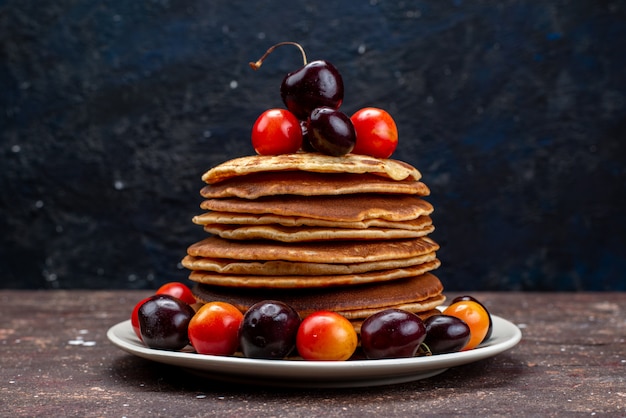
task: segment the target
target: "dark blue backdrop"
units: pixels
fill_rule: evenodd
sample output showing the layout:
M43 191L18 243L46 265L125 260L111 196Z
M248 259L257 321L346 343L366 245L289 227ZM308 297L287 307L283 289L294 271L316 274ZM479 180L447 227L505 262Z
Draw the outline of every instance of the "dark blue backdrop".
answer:
M401 142L394 156L418 166L433 193L435 238L441 245L439 275L447 289L593 290L626 289L625 192L626 81L625 70L626 9L623 2L591 0L534 2L514 1L307 1L134 1L0 0L0 278L3 288L153 288L168 280L185 280L187 272L178 266L187 246L206 235L189 219L199 212L200 175L211 166L230 158L253 152L248 136L255 117L267 108L282 106L278 91L283 75L302 64L297 50L281 49L256 73L246 66L275 42L290 40L302 43L311 59L328 59L342 71L346 88L345 113L367 106L384 107L396 117Z

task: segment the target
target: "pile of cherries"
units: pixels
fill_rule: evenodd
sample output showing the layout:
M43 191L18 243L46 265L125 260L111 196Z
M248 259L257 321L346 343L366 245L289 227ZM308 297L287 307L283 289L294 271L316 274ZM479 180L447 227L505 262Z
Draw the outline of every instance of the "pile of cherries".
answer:
M410 312L398 309L386 309L370 316L361 324L360 337L361 351L357 351L359 338L352 323L337 312L317 311L302 319L298 312L284 302L272 300L260 301L243 313L231 304L219 301L197 304L191 290L182 283L172 282L164 285L153 295L138 302L131 315L131 324L138 338L149 348L176 351L191 346L196 353L229 356L239 352L245 357L259 359L281 359L297 355L306 360L339 361L363 357L369 359L399 358L448 353L469 350L490 338L492 330L492 316L482 304L471 296L458 297L443 311L424 320Z
M304 66L286 75L280 87L280 94L287 109L276 108L267 110L260 115L253 126L251 138L254 149L259 155L273 155L291 153L301 150L311 152L315 151L332 156L340 156L350 153L364 154L379 158L388 158L394 152L398 142L398 134L395 122L388 112L372 107L360 109L350 117L339 110L344 98L343 80L337 68L328 61L318 60L307 63L306 55L303 48L295 42L282 42L270 47L259 60L249 64L254 70L260 68L265 58L279 46L292 45L300 49L304 62Z

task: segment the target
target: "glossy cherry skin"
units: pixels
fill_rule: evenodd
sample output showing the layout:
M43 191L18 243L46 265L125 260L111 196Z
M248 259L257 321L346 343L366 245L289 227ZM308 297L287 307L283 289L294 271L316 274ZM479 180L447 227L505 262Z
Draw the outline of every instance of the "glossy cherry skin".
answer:
M284 302L268 300L256 303L247 310L240 325L239 336L240 347L244 356L249 358L280 359L284 358L295 348L296 336L301 319L296 310Z
M464 351L472 349L478 346L484 339L487 333L489 325L489 315L487 311L480 303L469 300L463 300L454 303L445 308L443 312L444 315L454 316L463 320L470 327L470 340L460 351Z
M458 318L446 315L434 315L429 317L424 321L426 328L426 337L423 341L428 347L433 354L440 354L456 352L460 351L469 342L470 336L470 328L465 322Z
M479 304L484 308L487 313L489 317L489 325L487 333L484 338L483 342L487 340L491 337L493 329L493 323L490 312L489 311L482 303L472 296L466 295L462 296L459 296L453 299L451 303L452 304L461 301L471 301L475 302Z
M140 328L141 336L142 341L149 347L154 349L171 350L179 350L186 346L189 342L187 331L189 323L196 312L187 304L179 299L169 295L154 295L147 300L139 307L137 315Z
M225 302L213 301L202 305L189 323L188 332L190 342L198 354L223 355L231 355L235 353L239 346L239 341L238 334L243 315L235 306Z
M354 353L358 344L358 336L351 322L347 319L336 312L326 311L317 311L303 319L296 335L296 348L301 357L306 360L317 361L341 361L348 360Z
M138 314L139 309L143 304L144 303L150 299L150 297L146 297L140 301L135 305L131 314L131 325L134 331L138 338L142 341L141 331L140 328Z
M321 60L317 60L309 63L294 72L287 74L281 85L280 91L283 101L289 110L300 120L306 120L314 109L320 107L330 107L335 109L339 108L343 100L344 92L343 80L338 70L331 63Z
M340 111L329 107L322 107L314 109L307 124L308 131L307 136L309 141L313 148L322 153L333 156L342 156L352 151L356 142L356 133L349 117Z
M398 143L398 132L395 122L389 113L384 110L371 107L361 109L353 114L351 118L356 134L356 143L352 152L356 154L362 154L372 156L378 158L388 158L392 155L396 148Z
M156 292L156 294L167 294L175 297L190 305L196 304L196 300L192 292L189 287L182 283L178 282L168 282L161 286Z
M302 146L303 136L300 122L292 113L285 109L269 109L262 113L256 120L252 130L251 136L252 144L258 155L275 155L293 153L299 150Z
M361 344L363 351L367 358L372 359L393 358L414 357L419 347L426 335L426 330L423 320L413 313L399 309L386 309L370 316L364 321L361 327Z

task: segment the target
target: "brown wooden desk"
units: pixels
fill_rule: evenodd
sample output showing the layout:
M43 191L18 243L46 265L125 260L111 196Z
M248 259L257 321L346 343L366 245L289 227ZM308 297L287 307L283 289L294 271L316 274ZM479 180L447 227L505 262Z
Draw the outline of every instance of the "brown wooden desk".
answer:
M471 293L484 302L492 312L520 326L523 333L522 341L514 348L493 358L454 368L429 379L396 385L354 389L282 389L240 386L211 381L169 366L138 358L119 350L106 339L108 327L128 318L135 302L150 293L145 291L22 291L0 290L0 416L111 416L115 417L162 416L308 416L373 416L396 417L434 415L566 416L578 413L582 416L626 416L626 293ZM450 299L457 294L446 293Z

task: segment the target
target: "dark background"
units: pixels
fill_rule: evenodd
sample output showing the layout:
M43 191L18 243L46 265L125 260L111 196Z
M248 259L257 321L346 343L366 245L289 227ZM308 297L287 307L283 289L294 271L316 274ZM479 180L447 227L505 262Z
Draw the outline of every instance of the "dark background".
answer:
M448 290L626 290L625 190L626 82L626 8L620 1L365 1L314 2L309 0L271 1L127 1L0 1L0 288L155 288L165 281L186 280L187 272L178 265L188 245L206 236L190 219L199 212L201 173L228 158L254 153L248 137L255 118L268 107L282 107L278 90L284 74L301 66L299 51L287 47L277 50L257 73L247 67L271 45L284 39L302 43L310 59L328 59L341 70L346 88L343 110L349 114L365 105L385 108L393 114L400 130L400 143L394 157L415 164L432 190L436 240L441 244L439 276Z

